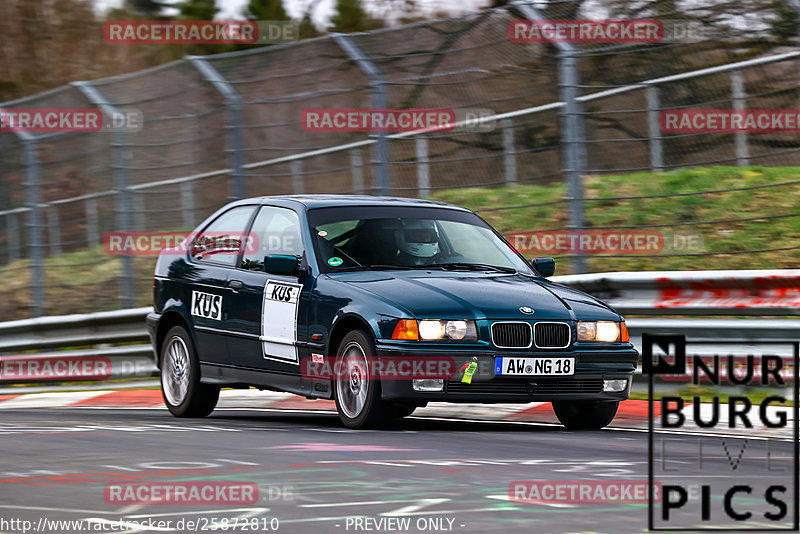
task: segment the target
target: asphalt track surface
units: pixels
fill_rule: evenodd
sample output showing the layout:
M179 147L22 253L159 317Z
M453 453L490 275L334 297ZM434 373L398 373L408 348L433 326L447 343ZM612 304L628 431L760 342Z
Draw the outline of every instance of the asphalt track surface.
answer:
M539 533L646 532L648 507L646 503L515 502L509 499L509 485L518 480L615 482L648 480L648 433L630 429L572 432L555 425L532 423L478 422L410 417L385 430L352 431L341 426L335 414L265 410L219 410L204 420L175 419L165 410L71 408L3 411L0 418L0 532L266 532L305 533L386 532L534 532ZM664 475L685 486L721 480L755 485L792 478L793 440L764 441L728 437L722 448L719 437L676 434L656 434L657 446L668 437L666 463L676 470ZM200 504L108 503L104 491L108 484L131 483L156 484L166 481L241 482L258 484L258 502L242 505L207 502ZM750 496L736 497L739 509L770 510L757 490ZM687 511L672 518L700 526L697 513ZM778 527L757 515L746 524L750 528ZM715 518L707 526L719 524L722 506L717 499L710 505ZM698 464L698 441L704 442L702 465ZM789 487L789 517L795 512Z

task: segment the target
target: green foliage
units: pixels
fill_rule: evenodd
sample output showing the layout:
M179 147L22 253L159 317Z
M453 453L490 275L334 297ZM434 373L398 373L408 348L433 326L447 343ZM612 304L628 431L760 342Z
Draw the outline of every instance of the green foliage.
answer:
M661 173L644 172L624 175L587 176L584 180L585 197L593 199L658 195L681 195L656 198L617 200L591 200L585 202L585 220L588 227L689 223L675 228L650 228L668 235L672 230L700 233L703 244L700 253L782 249L797 246L796 236L800 235L800 217L758 220L758 217L795 213L800 190L800 184L697 195L682 195L702 191L715 191L800 181L800 167L723 167L683 168ZM506 207L514 208L478 213L502 233L568 227L567 203L559 203L526 207L525 204L539 204L563 199L566 193L563 184L548 186L518 184L499 188L464 188L440 191L433 198L479 210ZM795 268L800 260L800 249L753 254L702 255L678 257L666 256L673 251L664 251L662 256L644 257L633 255L617 258L588 257L589 271L746 269ZM569 258L558 258L558 274L570 273ZM750 221L693 225L699 222L754 218Z
M123 6L123 10L135 13L139 17L146 19L161 19L168 18L163 15L163 11L165 7L170 7L170 3L159 0L125 0Z
M184 0L177 6L179 10L179 19L184 20L213 20L219 10L216 5L216 0Z
M306 12L300 22L299 31L299 35L300 39L307 39L317 37L322 33L317 29L312 20L310 13Z
M382 27L383 25L382 21L371 18L364 8L360 0L337 0L336 7L336 14L331 19L332 27L330 31L334 32L349 33L366 31Z
M283 6L282 0L250 0L243 10L243 15L249 20L260 20L264 21L281 20L290 20Z
M771 33L780 39L790 43L795 43L800 36L800 14L796 11L786 2L776 2L775 9L775 18L770 21Z

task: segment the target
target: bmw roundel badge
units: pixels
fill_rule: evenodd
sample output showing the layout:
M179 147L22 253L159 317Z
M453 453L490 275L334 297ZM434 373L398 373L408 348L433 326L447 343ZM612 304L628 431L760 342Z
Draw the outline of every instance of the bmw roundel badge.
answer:
M523 306L518 309L523 313L529 315L534 313L534 309L531 308L526 306Z

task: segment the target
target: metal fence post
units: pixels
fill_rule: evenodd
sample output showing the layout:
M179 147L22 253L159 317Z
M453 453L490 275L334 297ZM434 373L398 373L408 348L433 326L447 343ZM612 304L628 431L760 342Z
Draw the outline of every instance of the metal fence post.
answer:
M16 213L12 212L6 215L6 226L8 238L8 252L9 264L20 259L20 244L19 227Z
M116 200L116 230L123 232L130 231L130 175L131 149L127 134L124 128L116 131L111 145L115 155L115 160L112 166L114 176ZM122 255L121 259L122 267L122 307L133 307L135 300L135 281L133 267L133 258L129 255ZM78 88L91 103L97 106L107 115L118 116L119 112L97 88L85 82L72 82L74 86Z
M334 40L367 77L373 90L373 107L377 109L386 109L387 105L384 76L380 70L357 45L344 34L336 33L332 35ZM387 137L385 132L378 132L374 149L376 168L376 185L379 195L389 195L392 191L391 182L389 174L389 154Z
M129 173L131 155L126 133L122 132L117 133L117 138L114 144L117 153L116 164L116 187L118 196L117 203L117 230L122 231L130 231L130 216L131 208L130 204ZM123 267L123 307L132 307L134 303L135 284L132 259L131 255L122 255Z
M416 140L417 178L418 196L422 198L430 196L431 192L430 170L428 146L428 139L423 133L416 136Z
M292 186L294 194L304 194L303 171L303 164L302 160L296 159L290 162L290 165L292 177Z
M565 146L565 170L568 181L569 201L569 213L570 227L580 233L584 226L582 174L585 168L584 138L582 134L582 113L580 104L576 99L578 95L578 67L575 55L571 46L564 45L568 48L559 55L559 66L561 90L563 95L562 99L565 103L563 139ZM586 264L584 256L579 253L574 256L573 273L581 274L586 272Z
M559 91L564 105L562 119L562 137L564 162L563 166L568 188L569 212L569 226L573 231L582 232L584 225L582 174L586 168L585 135L581 103L578 99L580 89L578 63L579 52L571 43L556 42L552 44L559 49L558 60ZM532 20L543 20L548 18L538 9L531 4L512 4L525 18ZM577 254L573 256L573 273L580 274L586 272L586 264L584 255Z
M51 203L47 205L47 218L50 256L54 257L62 255L61 238L61 234L58 210L58 205Z
M648 109L647 113L650 151L651 171L663 171L664 167L663 155L662 134L660 128L660 108L659 87L655 85L648 85L646 91L646 96Z
M42 223L40 199L40 168L35 138L31 134L24 132L17 133L23 141L25 154L26 175L25 190L26 202L28 209L28 243L31 271L32 303L33 314L37 317L43 315L45 307L45 291L43 253L44 243L42 242L41 229Z
M142 232L146 231L146 209L145 194L140 191L132 191L130 195L131 205L131 213L133 217L133 227L135 231Z
M181 206L182 216L182 222L183 226L190 229L194 228L195 224L194 211L195 211L194 198L194 187L192 181L183 181L180 185Z
M97 197L91 197L85 200L86 224L86 230L87 244L90 249L99 245L99 223L97 201Z
M180 188L182 219L182 223L184 227L191 229L195 227L196 223L195 210L196 212L194 191L195 187L193 180L181 181ZM191 124L190 131L193 161L192 168L194 172L198 172L201 159L200 144L197 139L196 133L200 131L200 126L197 114L189 115Z
M212 84L223 97L226 105L228 137L228 148L230 163L232 171L231 198L235 200L245 198L248 194L243 170L242 109L242 103L239 94L217 69L201 56L187 56L186 59L198 70L205 80Z
M507 185L517 183L517 167L516 162L515 139L513 127L513 123L511 119L502 119L502 130L504 157L504 169L505 181Z
M746 95L742 71L738 70L733 70L730 74L732 89L733 110L742 111L746 110ZM749 159L749 152L748 141L746 132L735 132L735 142L737 162L737 166L744 166L748 165Z
M360 194L364 194L363 164L363 160L360 148L350 149L350 156L352 175L352 189L353 193Z

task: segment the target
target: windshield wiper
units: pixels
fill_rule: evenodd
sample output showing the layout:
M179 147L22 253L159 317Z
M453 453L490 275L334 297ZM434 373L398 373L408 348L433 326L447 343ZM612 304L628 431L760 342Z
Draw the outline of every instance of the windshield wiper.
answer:
M385 270L408 270L417 268L417 267L410 266L388 265L380 264L374 264L368 265L351 266L337 269L335 272L362 271L372 270L376 271Z
M516 269L509 267L478 263L460 262L448 262L450 263L433 264L425 266L427 268L431 268L438 267L444 269L463 269L477 271L482 271L487 270L508 273L517 273Z

